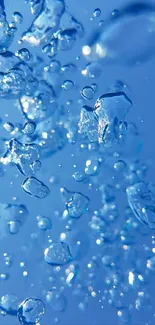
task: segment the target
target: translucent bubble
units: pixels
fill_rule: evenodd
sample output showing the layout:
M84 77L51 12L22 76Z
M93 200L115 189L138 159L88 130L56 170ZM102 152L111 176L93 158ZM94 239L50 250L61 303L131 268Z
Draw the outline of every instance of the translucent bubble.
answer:
M0 72L0 97L9 99L12 98L17 98L23 93L24 93L26 86L26 81L22 70L16 68L13 69L9 69L11 70L7 73L4 73Z
M96 18L100 16L101 14L101 10L98 8L96 8L93 13L93 18Z
M44 254L45 261L49 264L54 265L60 266L58 265L64 265L68 263L72 260L72 256L68 245L66 243L62 242L55 242L57 243L52 243L49 247L45 249Z
M94 96L94 91L92 87L87 86L85 87L81 90L81 94L83 98L88 100L92 100Z
M19 322L23 325L30 324L36 324L40 321L43 316L45 312L45 307L43 302L41 301L43 300L32 298L28 298L24 300L19 307L17 315L18 317Z
M25 95L20 98L20 101L21 109L25 117L29 120L35 121L36 122L41 121L46 119L52 115L57 106L57 104L49 95L45 93L38 92L37 91L36 96L25 96Z
M35 170L33 168L33 163L40 158L40 152L37 145L35 144L23 144L16 140L17 139L13 139L9 142L8 147L8 149L2 160L3 163L5 164L14 163L22 174L25 175L31 175L35 174Z
M124 172L126 168L126 163L122 160L117 160L119 161L115 162L114 167L114 169L118 172Z
M6 123L4 123L3 128L4 126L5 130L9 132L9 133L13 132L14 128L14 125L12 123L8 122Z
M93 112L86 111L88 110L84 108L82 108L80 115L80 120L78 124L79 128L79 133L87 137L92 142L98 142L98 124L94 116Z
M130 109L132 105L132 104L131 100L127 97L125 93L121 92L116 92L118 93L111 93L102 95L96 102L95 106L94 115L96 118L98 122L98 136L99 142L105 142L105 145L110 146L111 146L118 142L119 139L120 141L126 132L127 128L127 127L125 122L119 122L123 120L124 120Z
M76 172L73 174L73 178L78 182L83 182L84 181L86 177L84 172L77 171L78 172Z
M29 177L23 182L22 186L23 190L30 195L37 198L42 199L46 198L50 193L50 191L48 187L42 182L36 178L34 177Z
M62 292L56 289L58 288L54 287L53 286L52 290L51 290L46 293L46 302L51 306L53 310L57 312L61 312L65 310L66 308L67 302L66 298Z
M19 232L21 225L19 221L12 221L8 222L8 229L9 233L13 235L13 234L17 234Z
M61 192L63 196L63 200L64 200L66 204L66 208L70 217L74 218L78 218L82 216L86 211L88 207L90 201L88 197L79 192L73 192L66 190L68 189L63 188L62 187Z
M44 231L52 228L52 222L50 218L42 216L37 216L37 224L39 228L39 229L44 230Z
M16 23L20 23L20 25L23 21L23 17L22 14L18 12L14 12L13 16L14 20Z
M0 302L0 310L4 312L8 315L13 315L11 316L17 315L18 305L19 307L19 301L17 296L11 294L7 294L3 296L2 295Z
M62 87L65 91L69 91L73 89L74 85L73 81L69 80L65 80L62 86Z
M30 59L30 52L27 50L29 49L23 48L15 52L15 55L21 59L23 61L28 62Z
M92 160L87 160L86 163L85 174L91 176L98 174L100 167L99 161L96 159L90 159Z
M149 183L141 182L139 182L135 184L131 186L130 186L126 189L128 200L130 207L134 214L140 222L141 221L144 225L148 225L151 229L155 227L155 188L153 184Z
M30 45L34 46L38 46L41 44L48 43L51 39L53 33L57 31L59 27L61 16L63 15L65 8L65 4L63 0L56 0L48 1L50 0L45 0L45 1L41 7L41 10L35 19L30 27L22 36L22 40L30 43Z
M95 109L94 113L98 119L101 119L107 121L111 121L116 117L120 120L124 120L126 116L129 112L132 105L132 102L128 96L123 92L117 92L113 93L109 93L105 94L98 98L95 104Z
M129 65L134 64L148 60L153 55L154 51L155 29L155 8L153 4L144 3L140 3L136 3L130 4L122 8L106 20L105 21L103 26L93 34L90 41L83 48L83 54L90 60L96 60L101 59L103 62L108 63L127 64ZM145 38L146 42L144 44L143 39ZM127 43L127 37L129 40Z
M24 133L27 135L32 135L35 131L36 127L36 123L34 122L28 122L24 124L22 131Z
M21 227L24 223L28 215L28 211L25 205L10 204L0 203L0 237L7 236L5 235L9 232L12 233L12 231L10 230L16 229L16 234L20 229ZM16 227L14 229L14 226L18 226Z
M71 49L74 45L76 41L77 35L77 30L73 28L74 29L66 29L62 31L58 34L58 46L59 50L63 51L67 51Z

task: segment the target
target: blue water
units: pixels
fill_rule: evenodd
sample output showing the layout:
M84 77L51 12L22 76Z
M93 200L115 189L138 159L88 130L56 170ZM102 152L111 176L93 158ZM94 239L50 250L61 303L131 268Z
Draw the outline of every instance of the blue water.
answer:
M104 2L100 0L93 1L49 0L6 0L0 2L0 96L1 104L0 127L0 174L1 188L0 211L0 325L38 324L43 325L112 325L116 324L149 325L154 324L155 307L154 299L155 249L154 227L155 223L154 132L154 108L155 8L153 1L142 2L114 1Z

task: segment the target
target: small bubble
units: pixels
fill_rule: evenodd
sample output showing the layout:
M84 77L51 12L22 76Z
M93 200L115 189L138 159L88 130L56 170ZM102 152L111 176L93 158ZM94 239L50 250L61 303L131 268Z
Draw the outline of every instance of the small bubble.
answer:
M84 87L81 91L81 94L84 99L91 100L93 99L95 93L93 88L88 86Z
M69 80L65 80L63 84L62 83L62 87L65 91L69 91L73 89L74 85L73 81Z
M96 8L93 13L93 18L98 18L101 14L101 10L98 8Z
M37 216L37 224L39 228L40 229L44 231L45 231L52 228L52 222L50 218L42 216Z
M23 48L15 52L15 55L21 59L23 61L28 62L30 59L30 52L27 50L29 49Z
M28 122L24 124L22 131L24 133L27 135L32 135L35 131L36 127L36 123L34 122Z

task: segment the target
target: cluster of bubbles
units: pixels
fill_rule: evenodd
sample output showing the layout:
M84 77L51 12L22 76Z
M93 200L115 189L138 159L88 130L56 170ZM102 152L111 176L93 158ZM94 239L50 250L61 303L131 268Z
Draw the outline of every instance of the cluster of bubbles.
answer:
M4 121L3 127L7 134L6 138L2 138L3 148L0 152L0 177L4 177L7 165L24 178L21 184L24 196L31 196L34 200L41 199L46 202L51 194L51 186L57 182L54 175L47 184L36 175L41 171L45 161L64 148L72 147L75 157L81 155L85 163L84 169L77 170L71 175L75 185L81 185L81 191L73 190L68 183L60 189L60 198L64 211L55 211L55 216L59 218L63 228L57 240L52 240L53 219L39 214L36 218L36 226L39 230L40 238L46 238L46 245L41 246L42 258L49 283L48 288L43 288L41 297L26 297L22 301L18 296L8 293L0 298L0 311L3 316L16 316L21 324L39 324L45 313L45 309L51 308L58 315L67 308L67 299L65 293L70 289L78 304L79 309L83 311L91 298L97 299L102 309L105 302L114 309L121 323L129 323L132 315L136 312L141 312L147 307L150 312L153 305L149 291L151 273L155 271L155 248L143 244L143 257L139 252L139 247L136 243L137 233L141 236L152 236L152 246L155 244L155 239L151 232L155 227L155 186L145 180L148 167L138 157L141 145L141 141L136 124L127 121L129 113L133 105L132 100L128 94L128 88L122 81L118 81L110 91L103 94L92 104L99 87L95 82L90 85L90 81L95 80L101 76L104 62L136 64L150 58L155 46L155 6L144 3L134 4L114 12L104 23L100 20L98 30L82 48L83 55L89 59L84 69L80 68L80 78L89 80L88 84L79 89L74 77L78 67L71 63L63 65L57 59L57 54L71 50L84 35L84 27L68 10L63 0L27 0L34 18L32 24L22 35L19 43L28 46L14 52L9 51L18 24L22 24L23 18L20 12L13 12L13 22L9 24L5 12L4 5L0 5L0 99L14 101L24 120L23 124ZM27 221L29 212L25 204L0 203L0 233L1 239L8 235L16 235ZM3 258L6 267L11 268L13 261L12 256L5 252ZM71 112L70 108L75 92L78 93L77 107L76 112ZM96 7L90 20L94 21L100 19L102 12ZM136 32L127 45L126 34L131 27ZM61 93L69 94L71 99L62 106ZM76 225L82 221L86 228L86 232L78 231ZM142 40L143 47L139 46L139 35L147 39L147 48ZM20 262L24 278L28 273L25 263ZM9 273L0 273L0 281L7 280ZM37 56L33 47L38 47L42 54ZM38 240L33 232L31 236L32 241ZM89 195L90 189L94 189L94 196ZM122 207L118 204L121 195ZM104 276L100 279L100 271ZM122 29L124 34L120 37Z

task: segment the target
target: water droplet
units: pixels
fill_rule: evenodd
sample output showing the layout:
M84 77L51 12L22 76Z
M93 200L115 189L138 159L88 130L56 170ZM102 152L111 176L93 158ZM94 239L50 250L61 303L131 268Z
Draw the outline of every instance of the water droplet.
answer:
M86 177L85 173L78 171L73 174L73 178L78 182L83 182L84 181Z
M40 152L37 145L35 144L23 144L16 140L17 139L12 139L8 144L8 149L2 160L2 161L4 164L13 163L17 166L18 170L24 175L32 175L36 172L35 171L33 168L33 163L40 158Z
M17 315L20 323L23 325L30 324L36 324L40 321L43 316L45 312L45 307L43 302L41 301L43 300L32 298L28 298L24 300L19 307Z
M49 264L54 265L60 266L69 263L72 259L71 253L69 247L66 243L62 242L55 242L57 243L52 243L49 247L45 249L44 254L45 261Z
M73 81L69 80L65 80L62 86L62 87L65 91L69 91L73 89L74 85Z
M50 193L50 191L48 187L42 182L36 178L34 177L29 177L23 182L22 186L23 190L30 195L37 198L42 199L46 198Z
M13 132L14 128L14 125L12 123L8 122L6 123L4 123L3 128L4 126L5 130L9 132L9 133Z

